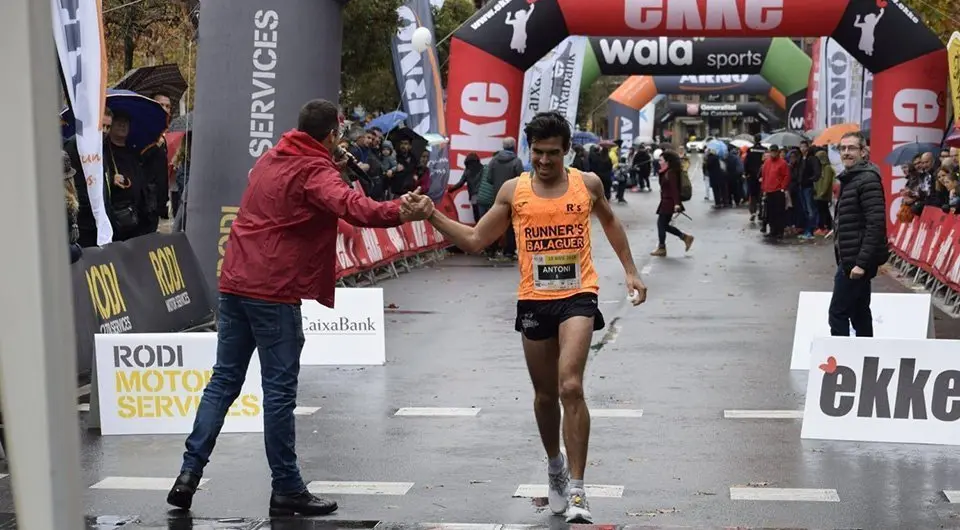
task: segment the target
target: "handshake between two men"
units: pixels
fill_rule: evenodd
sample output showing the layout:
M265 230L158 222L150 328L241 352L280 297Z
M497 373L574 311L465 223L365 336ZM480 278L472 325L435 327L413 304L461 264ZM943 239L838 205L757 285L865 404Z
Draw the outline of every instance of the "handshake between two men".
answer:
M401 216L404 221L416 221L429 219L433 214L435 210L435 206L432 200L429 196L422 194L419 188L415 191L406 193L402 196L400 206Z

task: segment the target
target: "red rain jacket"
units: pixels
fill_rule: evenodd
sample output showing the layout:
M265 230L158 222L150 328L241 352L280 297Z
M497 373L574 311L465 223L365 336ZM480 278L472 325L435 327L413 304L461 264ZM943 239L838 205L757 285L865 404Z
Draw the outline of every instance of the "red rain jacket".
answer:
M761 191L764 193L772 193L778 191L786 191L790 185L791 179L789 167L787 163L781 156L777 158L770 158L764 162L761 171Z
M307 134L296 129L284 134L276 146L261 157L253 167L237 216L232 225L222 265L219 286L221 292L268 301L284 303L299 303L301 299L314 299L328 307L333 307L336 278L336 244L339 217L358 227L388 227L401 225L399 202L375 202L346 184L327 149Z

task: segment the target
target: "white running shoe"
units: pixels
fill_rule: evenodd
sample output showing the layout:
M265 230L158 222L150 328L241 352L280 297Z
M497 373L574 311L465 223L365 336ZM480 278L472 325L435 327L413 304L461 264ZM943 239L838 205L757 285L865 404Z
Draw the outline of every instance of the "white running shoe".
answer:
M586 499L584 490L575 489L570 491L568 499L568 505L566 513L566 523L593 524L593 518L589 510L589 504Z
M570 478L565 456L562 470L558 473L548 473L548 503L551 510L555 515L565 514L568 506L569 482Z

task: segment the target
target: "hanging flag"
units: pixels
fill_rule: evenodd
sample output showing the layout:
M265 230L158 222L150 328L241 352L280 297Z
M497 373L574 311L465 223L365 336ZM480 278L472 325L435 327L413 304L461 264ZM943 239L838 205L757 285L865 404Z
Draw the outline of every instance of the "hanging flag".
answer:
M812 60L812 65L808 80L807 97L806 109L804 119L804 130L811 130L822 128L818 123L818 115L820 95L820 84L822 76L821 72L822 68L822 54L821 49L823 45L824 38L818 38L813 44L811 52Z
M518 145L518 156L527 168L530 164L530 153L523 129L537 113L549 110L555 110L563 114L571 125L571 129L575 129L583 64L588 38L579 36L566 38L548 54L526 71L524 79L524 93L521 111L520 128L517 135ZM573 155L572 149L565 159L566 164L572 163Z
M665 96L659 95L648 103L638 112L637 131L636 135L632 142L635 143L639 140L645 143L653 143L654 129L654 121L657 102ZM624 144L628 149L630 144Z
M397 10L400 22L398 29L392 40L394 72L400 94L402 108L408 115L406 125L419 134L434 133L447 136L444 115L443 92L440 77L440 70L435 43L434 24L430 0L409 0ZM426 27L434 37L433 42L424 52L417 52L410 42L417 27Z
M949 73L950 87L952 94L953 110L955 118L955 125L960 128L960 32L954 32L947 46L948 50Z
M88 197L97 228L97 243L102 246L113 241L113 232L104 199L102 118L105 101L107 64L102 21L102 5L100 0L76 1L51 0L53 33L65 83L65 91L75 118L76 144L87 186Z
M832 39L827 39L822 47L820 87L820 106L821 112L818 118L817 128L847 123L861 123L864 105L863 98L863 68L839 43Z

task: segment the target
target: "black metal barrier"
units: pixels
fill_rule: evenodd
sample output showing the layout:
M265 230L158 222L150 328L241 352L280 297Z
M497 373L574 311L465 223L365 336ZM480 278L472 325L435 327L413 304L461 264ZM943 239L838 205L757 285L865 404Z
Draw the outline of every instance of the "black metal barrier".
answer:
M81 383L89 381L94 349L94 334L99 333L159 333L188 331L212 322L213 309L198 261L184 233L155 233L123 242L111 243L103 248L85 248L82 258L71 266L77 346L77 361L78 379Z

